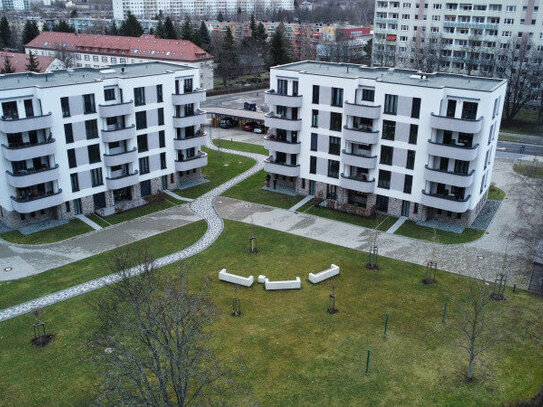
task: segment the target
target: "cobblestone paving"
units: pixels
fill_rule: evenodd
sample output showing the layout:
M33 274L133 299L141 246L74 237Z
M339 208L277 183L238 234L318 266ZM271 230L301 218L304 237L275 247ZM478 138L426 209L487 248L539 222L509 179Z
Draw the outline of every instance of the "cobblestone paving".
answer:
M214 207L216 198L233 186L261 170L263 166L263 161L265 157L261 155L227 150L222 151L256 159L256 163L253 167L193 201L189 206L192 211L204 219L208 225L206 232L195 244L178 252L163 257L156 260L156 267L162 267L174 263L192 256L201 252L211 245L220 235L224 228L224 223ZM133 276L141 273L143 268L136 266L122 273L116 273L89 281L21 304L0 310L0 321L4 321L30 312L34 309L54 304L117 282L125 276ZM209 143L208 148L216 149Z

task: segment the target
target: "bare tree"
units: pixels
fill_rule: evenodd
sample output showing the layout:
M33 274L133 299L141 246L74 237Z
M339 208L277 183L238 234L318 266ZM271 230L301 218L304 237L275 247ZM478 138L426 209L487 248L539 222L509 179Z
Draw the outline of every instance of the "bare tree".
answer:
M55 58L61 61L63 64L65 68L70 68L74 66L74 57L73 53L68 51L67 51L60 43L55 46Z
M99 325L95 339L99 363L104 367L105 387L101 402L116 405L181 406L204 405L209 396L218 397L223 393L217 390L225 381L218 360L208 346L210 335L208 328L215 314L215 307L207 296L189 291L186 281L187 271L181 268L174 276L155 270L154 262L144 249L138 254L128 250L111 258L110 269L121 276L120 281L108 288L108 292L93 305L98 317ZM127 270L136 262L141 275L133 276Z
M441 66L443 47L443 39L441 35L437 33L428 33L424 32L412 39L407 49L407 54L403 55L405 64L412 68L422 72L430 73L439 71Z

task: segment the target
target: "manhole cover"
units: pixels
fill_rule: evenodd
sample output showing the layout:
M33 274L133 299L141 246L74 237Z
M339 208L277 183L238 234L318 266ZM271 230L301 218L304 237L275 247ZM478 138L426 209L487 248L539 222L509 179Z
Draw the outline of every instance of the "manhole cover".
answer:
M9 272L12 271L12 267L5 267L4 270L5 272Z
M477 259L481 260L485 259L485 256L479 255L477 255Z

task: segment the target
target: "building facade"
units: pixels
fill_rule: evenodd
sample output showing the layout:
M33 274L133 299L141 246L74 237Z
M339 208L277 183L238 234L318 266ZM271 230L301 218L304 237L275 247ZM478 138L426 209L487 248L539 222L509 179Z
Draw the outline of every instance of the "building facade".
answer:
M352 64L340 64L306 61L272 68L270 81L272 89L265 94L271 111L266 118L266 124L270 129L266 141L270 154L265 164L271 188L291 190L325 199L327 207L371 217L376 211L417 220L438 219L468 225L472 223L485 203L491 178L507 81L502 80L441 73L419 75L415 71L364 67Z
M439 69L448 71L486 74L494 72L498 54L510 44L521 38L532 42L538 51L543 51L543 10L539 10L539 2L529 0L492 2L481 0L475 0L468 3L439 0L430 2L426 0L414 1L389 1L377 0L375 6L373 60L373 65L396 66L408 65L414 43L426 40L427 45L418 46L425 50L435 49L439 54ZM436 43L431 46L430 41Z
M158 39L151 35L144 35L140 37L133 37L87 34L52 32L43 32L25 46L26 53L32 52L37 55L48 56L56 56L61 48L64 52L73 56L73 67L86 67L101 68L120 63L124 64L139 63L147 61L161 61L186 65L199 69L200 81L203 88L212 90L214 85L213 62L213 57L204 50L189 41L181 40Z
M28 0L0 0L0 10L13 10L18 11L29 10L30 8L30 4Z
M0 160L0 222L14 228L51 218L62 219L95 212L106 215L144 204L145 198L162 190L174 188L188 180L200 176L200 169L207 164L207 155L199 150L206 138L200 127L205 120L205 113L199 110L200 103L205 100L205 92L200 89L198 69L167 63L151 62L147 63L113 66L104 70L89 68L56 71L48 74L23 73L0 76L2 118L0 122L1 155Z

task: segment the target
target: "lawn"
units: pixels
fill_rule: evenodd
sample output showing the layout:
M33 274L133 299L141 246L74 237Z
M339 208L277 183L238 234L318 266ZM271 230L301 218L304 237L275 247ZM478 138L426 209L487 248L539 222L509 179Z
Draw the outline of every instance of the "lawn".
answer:
M542 339L543 322L539 316L542 298L519 290L515 293L506 290L507 301L497 304L501 309L499 330L513 333L508 340L487 351L475 368L475 382L466 383L467 355L452 343L457 335L441 322L443 305L449 293L456 294L462 289L464 278L440 271L437 286L425 286L420 282L424 273L423 267L381 257L379 272L365 270L362 266L366 260L365 253L275 231L227 221L225 231L213 246L189 261L191 285L197 290L205 277L212 277L208 290L220 311L212 328L212 345L220 362L244 388L224 401L230 405L295 406L327 405L332 406L421 406L500 405L535 395L543 380ZM45 308L41 318L56 336L52 344L42 350L30 346L33 316L27 315L1 323L2 343L0 354L3 370L0 398L5 405L15 406L38 405L89 405L101 391L98 367L93 362L92 333L97 325L89 306L89 301L99 301L103 290ZM264 274L274 279L302 277L303 287L300 291L265 292L259 284L234 291L233 285L217 281L217 271L223 267L239 275ZM332 316L325 311L330 291L330 282L314 286L307 283L307 273L329 268L330 262L341 266L341 275L334 279L339 313ZM242 318L233 318L229 315L233 294L241 298ZM258 237L260 252L256 255L249 255L247 237L253 233ZM364 374L367 348L371 348L370 374ZM383 335L385 311L390 314L387 339ZM176 265L165 267L161 272L175 273ZM448 314L449 318L456 312L451 302Z
M143 216L173 207L181 202L172 203L173 197L171 201L167 199L154 201L142 206L127 210L126 211L107 216L103 218L106 222L112 224L116 224L124 222Z
M264 155L268 155L269 151L261 145L227 140L228 139L214 139L213 141L216 146L219 146L219 142L221 148L235 150L244 152L253 153Z
M27 235L24 235L17 230L3 233L0 236L3 239L10 242L22 244L41 244L57 242L89 232L93 230L90 226L78 219L74 219L63 225Z
M483 236L485 232L482 230L478 230L469 228L465 228L461 234L455 233L418 225L414 221L408 220L394 233L413 238L430 241L434 241L434 229L435 231L435 242L443 244L459 244L473 241Z
M204 147L201 149L208 153L208 165L202 168L202 172L205 177L211 181L191 188L180 190L175 190L174 192L182 197L194 199L231 179L252 167L256 162L249 158L221 152L219 158L218 152Z
M514 164L513 169L516 173L529 177L536 178L543 178L543 165L540 163L517 163L519 164Z
M488 199L497 200L503 200L505 197L505 192L499 188L494 185L491 185L489 189L488 198Z
M313 215L361 226L372 229L378 228L376 229L383 231L387 230L397 221L396 217L384 215L378 215L374 218L366 218L321 207L316 207L312 205L302 212Z
M531 135L542 136L541 130L537 124L537 112L524 110L521 110L515 117L513 120L509 121L502 120L500 131L507 133L527 134Z
M125 246L120 249L116 249L29 277L23 279L0 283L0 309L14 305L81 283L106 275L110 272L106 266L108 261L116 250L126 250L126 248L141 247L147 246L148 250L157 257L163 256L177 251L189 246L197 241L205 232L207 227L205 221L198 221Z
M85 215L87 218L96 223L103 228L110 226L112 225L109 223L103 218L93 213L94 214L89 214Z
M267 173L263 170L262 170L228 190L224 195L228 197L261 204L268 205L285 209L288 209L303 199L303 196L292 196L269 191L262 190L263 185L264 187Z

